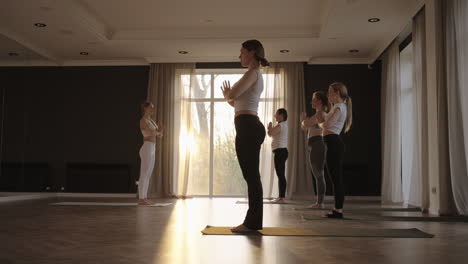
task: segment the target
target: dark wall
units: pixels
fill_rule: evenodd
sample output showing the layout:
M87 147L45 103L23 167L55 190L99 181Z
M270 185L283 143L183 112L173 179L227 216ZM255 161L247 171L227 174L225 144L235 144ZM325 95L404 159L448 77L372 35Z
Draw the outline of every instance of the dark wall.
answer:
M2 164L0 179L0 191L43 191L47 186L52 191L60 191L63 186L65 191L96 192L134 192L134 180L138 177L139 165L138 151L141 144L141 136L139 132L139 105L146 96L149 66L132 66L127 67L0 67L1 99L2 105L0 109L3 119L0 152Z
M304 72L305 78L306 102L310 102L313 92L317 90L327 91L329 84L336 81L343 82L347 87L353 102L353 124L351 130L346 134L341 134L346 147L344 163L344 178L346 194L351 195L380 195L381 185L381 146L380 131L381 127L380 122L380 91L381 85L380 78L381 74L380 63L376 63L370 70L367 65L305 65ZM331 185L327 178L327 192L331 194ZM310 103L307 103L307 110L309 114L312 114Z

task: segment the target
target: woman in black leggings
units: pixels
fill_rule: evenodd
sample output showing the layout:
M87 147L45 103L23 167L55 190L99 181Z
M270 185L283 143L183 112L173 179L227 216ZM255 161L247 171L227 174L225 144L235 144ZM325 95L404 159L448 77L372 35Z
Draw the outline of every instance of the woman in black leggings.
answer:
M288 151L287 146L288 142L288 138L287 109L281 108L276 111L275 118L278 123L277 125L273 126L274 125L270 122L268 126L267 133L272 139L271 147L274 154L274 164L276 173L278 177L278 183L279 197L273 200L272 202L277 203L281 203L285 202L285 196L286 192L287 182L285 174L286 165L286 161L288 158Z
M352 122L352 101L348 94L347 88L343 83L335 82L330 85L328 91L328 96L329 102L333 105L328 115L324 116L322 119L323 123L321 125L323 129L324 141L327 148L326 161L326 166L333 184L334 197L335 201L335 209L324 216L331 218L343 218L344 190L342 170L345 147L343 142L339 136L344 127L344 133L349 132Z
M263 192L259 169L260 150L266 134L264 125L262 124L257 115L260 96L263 91L263 77L259 66L268 66L269 64L265 57L264 49L261 43L257 40L248 40L243 43L240 52L240 62L243 67L248 67L247 72L242 76L240 80L231 87L229 82L224 82L221 88L224 96L227 101L235 110L235 125L236 133L235 144L236 152L241 170L248 187L248 192L249 208L243 224L231 229L232 232L250 232L262 229L263 209Z

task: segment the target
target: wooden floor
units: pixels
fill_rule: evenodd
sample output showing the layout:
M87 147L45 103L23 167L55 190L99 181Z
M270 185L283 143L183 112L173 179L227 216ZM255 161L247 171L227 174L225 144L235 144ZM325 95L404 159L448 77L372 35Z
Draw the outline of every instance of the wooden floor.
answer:
M174 204L166 207L50 205L51 203L67 201L106 202L131 202L131 199L108 199L100 198L88 199L68 198L0 203L0 263L87 263L204 263L243 263L317 263L321 264L332 263L464 263L468 258L468 223L402 222L318 221L303 221L301 215L305 212L294 210L298 205L264 204L264 226L298 227L302 228L321 227L327 228L335 226L344 227L418 228L436 236L430 239L384 238L295 237L245 236L203 236L200 231L207 225L220 226L232 226L241 223L247 208L247 204L237 204L235 198L198 198L183 200L173 200ZM380 212L380 214L409 215L419 215L419 212ZM348 208L379 205L347 203ZM324 212L307 212L307 214L321 214Z

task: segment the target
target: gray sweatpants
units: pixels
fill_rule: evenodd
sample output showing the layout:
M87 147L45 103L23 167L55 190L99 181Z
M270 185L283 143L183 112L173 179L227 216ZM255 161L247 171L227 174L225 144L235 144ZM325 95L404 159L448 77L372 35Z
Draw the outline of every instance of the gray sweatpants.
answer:
M323 141L323 136L313 136L308 139L309 154L309 158L311 170L313 175L315 179L317 202L318 204L322 204L323 202L326 190L326 184L324 176L324 169L326 157L326 146Z

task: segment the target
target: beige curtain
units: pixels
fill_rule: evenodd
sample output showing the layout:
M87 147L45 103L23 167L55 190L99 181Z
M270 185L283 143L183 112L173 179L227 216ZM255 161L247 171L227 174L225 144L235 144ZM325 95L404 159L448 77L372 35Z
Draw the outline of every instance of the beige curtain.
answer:
M300 127L300 123L301 113L305 111L304 63L298 62L279 62L277 63L272 63L270 67L266 69L265 73L274 72L278 79L275 84L283 90L285 98L284 105L288 112L288 123L289 129L288 146L289 156L286 169L286 175L288 184L287 189L287 198L292 199L310 199L314 196L312 179L309 173L307 161L307 139L305 134ZM274 190L277 190L275 176L275 183Z
M150 182L149 191L149 197L167 197L176 195L178 192L177 187L181 185L183 190L184 183L175 181L173 175L176 175L178 167L173 165L178 163L175 158L178 153L177 137L178 127L177 123L178 109L174 106L176 102L177 90L179 83L177 80L177 75L184 71L194 71L195 64L151 64L149 74L148 94L147 99L155 105L156 112L155 117L156 122L164 127L164 135L161 139L157 141L156 150L156 157L155 168Z

